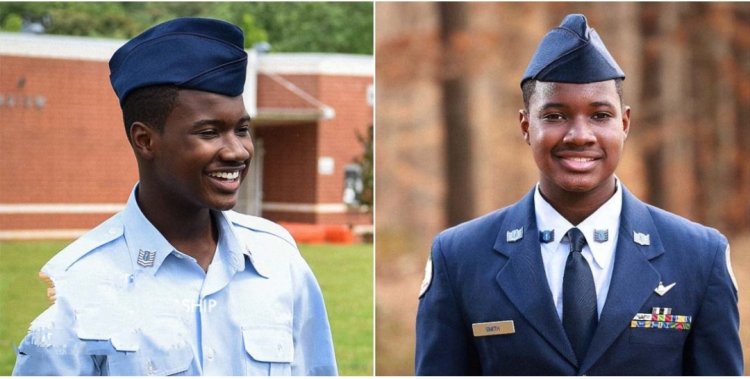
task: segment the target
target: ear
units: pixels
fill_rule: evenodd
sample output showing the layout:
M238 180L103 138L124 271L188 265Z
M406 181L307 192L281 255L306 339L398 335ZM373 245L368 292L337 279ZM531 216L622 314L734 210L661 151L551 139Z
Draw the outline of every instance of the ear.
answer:
M154 152L155 138L157 134L156 130L141 122L134 122L131 126L130 130L131 144L137 157L148 160L154 159Z
M529 130L528 132L529 124L528 113L525 109L521 109L520 111L519 109L519 118L520 126L525 142L530 145L529 136Z
M622 117L623 129L624 134L625 132L626 139L629 132L630 127L631 113L631 109L629 106L625 106L624 109Z

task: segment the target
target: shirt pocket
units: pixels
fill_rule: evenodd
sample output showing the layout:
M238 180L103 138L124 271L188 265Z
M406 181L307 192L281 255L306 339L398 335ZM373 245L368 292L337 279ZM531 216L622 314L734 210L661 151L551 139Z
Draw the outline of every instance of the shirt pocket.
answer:
M290 326L282 325L260 325L256 326L247 326L242 328L242 334L245 350L248 356L246 360L247 366L247 375L276 375L287 376L291 375L291 365L293 361L294 355L292 331Z
M161 376L187 374L193 360L193 353L191 347L184 345L165 350L144 349L139 335L134 333L122 333L107 339L106 334L91 328L80 328L77 336L86 344L85 353L89 355L101 355L106 356L102 370L102 374L119 376L128 375L157 375Z
M129 351L133 346L118 347L116 341L112 340L115 351L113 354L107 356L107 361L108 375L156 375L160 376L177 375L187 375L193 360L193 354L192 349L188 346L177 347L172 349L149 353L143 350L135 352Z

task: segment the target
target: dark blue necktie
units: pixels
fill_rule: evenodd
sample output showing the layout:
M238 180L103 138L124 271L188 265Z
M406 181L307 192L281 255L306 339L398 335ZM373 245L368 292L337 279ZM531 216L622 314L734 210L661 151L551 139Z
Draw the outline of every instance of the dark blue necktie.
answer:
M572 228L567 233L570 243L570 253L567 259L565 269L563 281L563 313L562 320L564 328L580 364L583 359L588 348L598 323L596 291L591 270L587 262L581 253L587 242L582 232L576 228Z

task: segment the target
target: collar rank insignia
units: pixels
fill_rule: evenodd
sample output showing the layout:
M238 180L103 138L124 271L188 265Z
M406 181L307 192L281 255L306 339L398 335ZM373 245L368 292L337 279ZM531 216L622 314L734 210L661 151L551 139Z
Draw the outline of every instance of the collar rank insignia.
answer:
M676 282L673 283L666 286L665 287L661 281L660 281L658 286L654 290L659 296L663 296L673 288L676 284Z
M672 315L672 308L667 308L653 307L651 313L637 313L631 321L631 328L671 329L679 331L687 331L691 329L692 316L680 315Z
M509 231L506 232L506 241L509 242L515 242L523 238L523 227L517 229Z
M545 243L549 243L553 241L554 239L554 230L543 230L545 231L540 231L539 240L540 242Z
M645 246L649 246L650 244L650 236L651 235L638 232L634 232L634 242L635 242L640 245Z
M148 251L140 250L139 248L139 251L137 261L138 265L142 266L143 267L152 267L154 264L156 256L156 251Z
M600 230L598 229L594 229L594 241L600 243L602 243L608 241L608 229L604 229Z

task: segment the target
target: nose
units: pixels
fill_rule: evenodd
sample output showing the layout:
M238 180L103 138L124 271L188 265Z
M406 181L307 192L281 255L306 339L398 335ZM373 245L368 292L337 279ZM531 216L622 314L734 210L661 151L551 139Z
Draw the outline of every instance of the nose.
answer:
M253 145L251 140L249 137L241 138L233 133L226 136L223 140L223 145L219 153L220 159L224 161L244 162L250 159L253 154Z
M563 142L575 145L588 145L596 142L596 137L592 128L587 122L587 121L580 118L574 118L564 138Z

